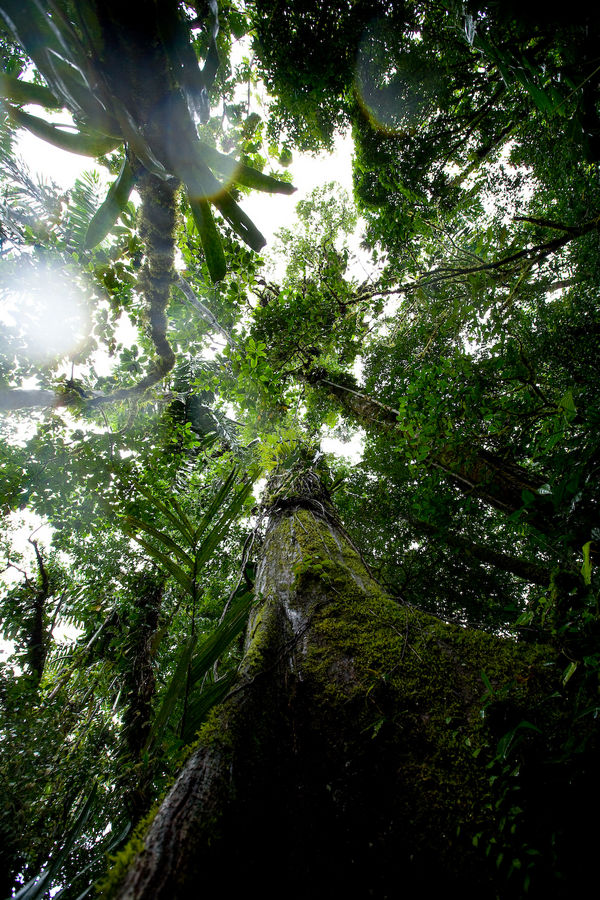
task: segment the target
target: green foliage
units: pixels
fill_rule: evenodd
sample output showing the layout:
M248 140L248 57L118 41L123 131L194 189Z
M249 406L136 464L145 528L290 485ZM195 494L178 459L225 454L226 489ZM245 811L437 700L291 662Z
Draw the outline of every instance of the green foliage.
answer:
M15 863L35 878L49 852L56 865L48 879L75 878L89 836L111 824L114 836L123 830L125 810L113 787L115 779L129 792L132 781L150 780L150 797L163 785L162 771L179 752L183 741L190 741L206 713L227 691L235 671L236 657L230 646L243 629L253 595L247 588L238 590L234 580L231 599L222 596L227 580L227 553L219 558L218 549L230 544L235 524L252 491L252 479L239 485L235 468L224 469L221 484L208 480L192 520L189 493L181 503L135 478L134 469L108 463L98 475L104 492L95 505L91 496L77 498L79 482L91 483L84 473L88 462L97 469L102 454L92 453L87 461L85 451L74 459L74 480L69 483L63 460L59 461L60 488L55 493L45 490L44 510L59 527L53 543L67 550L78 575L69 581L63 572L45 564L48 583L44 596L43 621L47 658L39 684L25 674L9 674L8 685L15 684L2 712L3 727L11 743L3 745L0 763L13 769L5 833L14 833L16 807L20 813L15 837L7 842L7 876L16 876ZM144 600L140 579L126 575L129 568L149 567L152 559L167 572L173 586L163 601L155 625L137 609ZM16 614L14 598L21 595L27 604L41 593L30 576L5 593L5 636L21 638L27 654L29 620L26 606L20 619ZM103 786L93 802L93 820L79 833L68 808L61 814L53 807L63 804L66 790L85 790L95 776ZM56 760L36 775L27 790L27 774L12 758L19 749L35 773L37 755ZM124 736L141 726L145 739L137 758L119 748ZM126 546L115 527L137 535L147 554L143 559ZM63 627L70 622L79 636L66 643L52 634L59 616ZM146 694L148 673L155 664L161 667L163 681L155 693ZM65 705L69 708L60 730L48 728L47 719ZM76 845L61 850L61 830L71 828ZM105 862L99 851L87 876L95 877ZM53 819L53 829L37 833L45 814ZM151 717L146 724L131 719L130 709ZM191 652L181 661L179 645L186 639ZM45 804L31 816L41 789ZM72 521L60 508L68 496ZM23 562L11 553L11 564L22 568ZM150 727L156 714L161 728ZM216 676L217 661L222 660L222 671ZM114 792L108 804L105 791Z
M14 896L20 900L41 900L56 877L67 858L75 840L81 837L90 815L97 791L95 784L78 812L74 824L66 836L63 845L52 859L49 866L44 870L40 877L29 882Z
M182 651L160 707L157 711L149 734L147 748L151 749L162 737L162 732L169 720L181 695L185 691L190 698L181 732L184 743L191 741L210 710L230 689L236 673L232 671L215 681L209 680L207 686L203 686L213 667L247 625L249 609L255 598L253 592L244 587L224 604L224 614L215 629L199 643L197 635L192 634Z
M218 36L213 6L191 4L45 3L7 2L0 9L13 37L0 36L4 125L0 137L3 320L0 336L1 473L2 555L1 629L11 648L0 686L1 890L6 896L28 881L24 897L63 887L65 900L76 900L104 871L104 854L162 795L207 713L234 686L242 653L241 636L253 598L253 561L262 536L264 507L252 494L258 477L284 469L284 486L316 460L321 438L363 438L359 462L347 462L343 445L327 456L337 509L369 568L399 605L368 646L358 731L375 745L412 710L373 709L381 683L409 670L416 692L427 681L422 668L448 665L430 631L404 635L411 607L431 614L435 635L447 628L483 674L469 690L495 740L470 747L452 726L453 706L428 724L469 769L483 753L490 805L472 825L473 851L494 859L499 897L535 892L537 864L557 834L576 859L565 835L575 811L564 801L540 848L524 809L536 809L559 767L580 786L594 774L577 763L597 739L598 642L599 267L598 85L595 14L534 17L513 3L276 3L222 4ZM245 191L292 193L290 181L267 172L267 153L292 167L303 151L331 146L337 129L352 125L357 207L336 185L324 184L297 204L295 222L280 229L273 257L261 257L262 236L236 203ZM85 173L66 193L32 178L11 154L15 128L23 126L62 147L101 156L115 178L105 198L96 172ZM500 634L505 648L533 641L549 644L548 688L534 710L511 705L528 681L499 682L492 651ZM355 593L355 579L341 575L327 537L286 574L297 584L327 587L341 604ZM158 230L157 241L178 263L151 271L147 224L132 191L145 178L151 199L173 212L173 240ZM350 659L357 636L324 607L317 665L326 673L333 644ZM264 118L248 106L258 72L274 97ZM76 127L67 130L28 108L71 111ZM228 65L232 43L247 36L256 55ZM19 513L50 529L23 542ZM145 299L163 279L160 314ZM38 352L32 336L42 320L45 342ZM520 767L539 753L539 774ZM296 522L310 533L310 516L299 513ZM174 367L155 368L170 350ZM121 872L133 851L121 851Z
M224 278L225 268L220 239L209 206L214 203L239 236L257 251L265 244L262 236L211 171L211 167L239 182L261 190L289 193L293 188L242 163L241 167L198 139L194 117L207 121L210 110L207 91L212 85L220 61L215 41L218 30L218 15L215 5L208 28L212 40L204 49L204 68L199 71L187 19L175 4L149 12L131 5L126 11L115 4L102 10L89 1L75 11L71 4L35 5L31 16L9 0L0 7L0 15L13 38L21 44L49 85L25 87L16 79L6 76L2 90L10 121L63 150L95 157L105 155L124 143L130 156L86 233L86 246L94 247L111 229L127 201L134 179L144 169L162 178L171 175L185 184L211 276L215 282ZM22 110L21 106L32 102L51 108L67 108L74 117L78 128L74 133ZM169 93L159 112L146 104L148 96L166 87ZM178 133L178 142L164 143L164 132ZM152 46L152 66L146 62ZM150 76L153 87L143 81Z
M404 15L385 2L328 2L316 7L309 2L286 4L283 8L272 0L253 0L249 7L256 36L252 46L259 62L259 72L275 101L270 111L268 134L277 140L281 135L301 150L315 151L323 147L331 147L335 131L341 129L348 121L346 98L351 91L355 75L356 55L365 31L377 16L385 17L390 31L404 26Z

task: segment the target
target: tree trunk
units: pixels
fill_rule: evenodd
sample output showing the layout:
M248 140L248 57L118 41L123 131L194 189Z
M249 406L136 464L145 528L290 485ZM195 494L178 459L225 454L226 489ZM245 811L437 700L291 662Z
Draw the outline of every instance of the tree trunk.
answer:
M180 900L204 896L212 884L234 897L253 883L261 897L314 898L388 898L458 892L464 897L491 898L522 895L523 878L517 875L509 892L501 892L512 859L529 875L529 848L543 854L556 838L556 824L574 822L555 783L549 792L542 760L549 735L536 732L551 715L556 738L560 709L552 651L452 626L390 600L374 580L341 525L315 472L301 468L271 481L270 516L256 578L257 606L249 628L237 685L204 725L189 759L144 835L136 836L122 860L137 852L126 874L116 866L103 894L125 900ZM561 811L548 827L550 802ZM523 772L516 797L515 765ZM506 753L501 757L496 748L503 737ZM565 797L573 793L573 783L565 783ZM547 888L545 875L537 882Z
M483 448L466 445L442 447L428 454L424 464L440 470L464 493L474 495L489 505L509 515L523 508L523 491L536 495L544 480L517 464ZM329 378L326 370L318 369L305 376L305 380L316 387L321 387L340 401L344 410L367 429L374 427L381 431L395 432L410 447L416 444L415 438L402 430L399 411L366 395L354 387Z
M131 635L125 653L127 662L123 676L125 695L123 718L123 740L127 775L123 786L124 804L131 821L135 824L147 813L152 803L152 778L155 771L150 760L145 759L144 751L152 723L152 708L156 687L154 672L154 641L158 627L164 587L152 574L141 574L139 581L139 592L133 602L133 614L130 629Z
M29 671L38 686L43 674L49 646L50 636L47 630L46 619L47 613L46 609L50 593L50 584L48 574L42 554L39 549L37 541L29 539L34 549L38 571L37 581L31 585L31 597L30 616L28 621L27 650L27 662Z

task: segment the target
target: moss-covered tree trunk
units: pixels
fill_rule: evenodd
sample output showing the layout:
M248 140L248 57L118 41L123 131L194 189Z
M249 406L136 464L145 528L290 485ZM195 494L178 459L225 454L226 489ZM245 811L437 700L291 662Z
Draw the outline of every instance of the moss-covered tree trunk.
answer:
M128 815L134 824L149 811L153 799L151 785L155 767L151 759L146 758L145 749L152 722L152 705L156 689L154 670L155 643L164 591L163 583L152 574L144 572L140 577L133 599L129 639L125 648L126 664L123 673L123 683L125 696L123 714L123 758L125 763L122 782L123 800Z
M202 729L196 747L144 835L133 840L129 853L139 850L123 880L115 870L112 894L123 900L176 900L205 896L217 883L226 897L252 889L261 897L312 898L429 896L433 890L481 898L521 896L530 861L552 843L552 827L548 825L548 772L541 761L550 733L558 735L562 698L552 695L555 669L551 651L452 626L390 600L371 576L337 519L319 479L311 469L298 470L272 483L270 517L256 579L258 602L249 630L238 683ZM551 859L547 874L536 881L542 888L554 885ZM516 784L515 765L527 776Z

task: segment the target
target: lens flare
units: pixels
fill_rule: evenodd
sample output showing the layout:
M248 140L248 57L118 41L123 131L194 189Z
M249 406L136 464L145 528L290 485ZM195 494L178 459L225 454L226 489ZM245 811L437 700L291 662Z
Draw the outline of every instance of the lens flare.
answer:
M393 34L389 34L381 20L376 20L364 33L359 46L355 75L355 87L357 98L372 126L381 131L391 134L413 134L424 122L436 107L440 94L444 89L441 73L433 68L430 61L423 58L420 43L415 36L411 47L400 47Z
M0 303L0 323L3 327L4 337L16 355L37 362L47 362L75 354L86 340L90 331L90 316L87 292L74 272L61 267L48 264L38 267L28 262L17 266L3 282Z

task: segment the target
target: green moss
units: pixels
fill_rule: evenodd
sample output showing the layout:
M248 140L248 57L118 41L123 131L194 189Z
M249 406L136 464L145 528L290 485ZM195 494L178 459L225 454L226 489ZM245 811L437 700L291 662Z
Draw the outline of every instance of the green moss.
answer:
M96 895L104 900L111 900L117 893L129 868L136 856L145 849L145 837L160 807L160 801L158 801L136 826L124 848L109 857L109 869L96 885Z
M208 861L215 842L239 847L251 829L254 855L263 837L286 854L285 825L318 855L326 835L344 859L356 853L369 872L373 853L392 873L403 859L416 879L421 866L435 865L459 885L468 871L483 896L492 896L496 857L527 845L514 821L512 784L497 763L499 742L526 718L535 725L538 706L548 722L548 699L555 690L552 651L449 625L388 598L371 577L360 556L334 521L305 506L279 510L265 539L259 586L265 597L253 620L236 690L208 717L189 753L210 747L225 753L223 802L234 801L236 815L215 818L214 808L195 830L189 859ZM128 850L114 878L119 881L136 851L143 848L143 833ZM502 850L497 842L499 820L506 821ZM533 728L520 746L539 738ZM316 865L329 872L324 856Z
M202 747L207 748L216 747L226 751L232 748L232 739L225 718L225 704L221 703L211 709L198 731L195 739L187 744L181 749L176 768L178 772L197 749Z
M241 677L245 679L251 679L264 672L265 668L271 665L274 647L277 643L278 621L278 607L272 602L265 602L255 615L252 621L252 625L248 643L240 669Z
M314 624L314 637L304 668L314 683L314 719L328 726L332 742L338 734L364 734L362 753L372 766L367 737L378 748L379 758L393 760L389 771L402 767L401 788L390 783L390 791L398 790L398 808L405 802L414 828L414 854L428 855L427 842L433 840L435 833L446 834L446 845L439 850L448 866L453 867L451 848L457 847L463 861L465 853L475 853L473 865L484 866L484 854L473 845L485 835L493 836L506 787L492 767L502 733L547 695L547 683L535 683L533 673L549 656L539 648L522 647L475 632L465 632L410 609L395 606L387 598L371 596L358 603L355 590L351 604L331 603ZM502 704L509 721L494 723L494 704ZM490 698L480 672L484 671L496 694ZM402 792L411 794L404 801Z
M407 821L420 824L414 830L415 853L427 856L426 842L447 835L438 850L451 868L453 847L462 860L471 852L481 868L487 865L474 845L483 834L493 834L495 816L500 809L505 785L491 773L500 739L552 693L550 682L555 676L551 651L451 625L390 600L370 576L358 552L347 542L343 534L307 509L298 509L281 525L277 541L288 547L291 540L297 542L292 604L310 611L310 633L299 671L304 693L308 695L303 712L295 709L295 729L305 715L309 730L320 730L324 742L345 766L366 772L388 760L391 772L399 772L397 785L390 781L389 792L397 791L397 816L405 804ZM342 789L349 793L353 789L349 783Z

